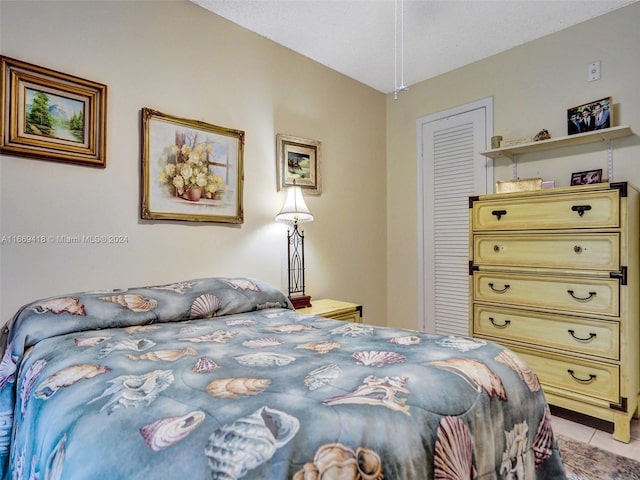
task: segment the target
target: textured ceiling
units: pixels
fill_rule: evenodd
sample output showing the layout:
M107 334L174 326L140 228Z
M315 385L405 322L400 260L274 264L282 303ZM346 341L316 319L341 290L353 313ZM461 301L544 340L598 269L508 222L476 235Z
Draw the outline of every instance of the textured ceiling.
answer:
M397 53L395 47L395 0L190 0L195 4L384 93L392 92L403 83L408 86L587 20L632 3L639 0L407 0L399 2L404 12L404 68L396 73L394 66Z

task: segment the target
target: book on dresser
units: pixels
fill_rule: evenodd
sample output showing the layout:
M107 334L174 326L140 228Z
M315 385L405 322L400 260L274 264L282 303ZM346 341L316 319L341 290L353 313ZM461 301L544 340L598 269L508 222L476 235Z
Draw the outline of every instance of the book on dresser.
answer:
M639 276L640 192L627 181L512 193L473 196L469 198L469 328L472 336L498 342L517 352L537 374L549 403L614 423L614 439L629 443L631 418L639 415L640 377Z

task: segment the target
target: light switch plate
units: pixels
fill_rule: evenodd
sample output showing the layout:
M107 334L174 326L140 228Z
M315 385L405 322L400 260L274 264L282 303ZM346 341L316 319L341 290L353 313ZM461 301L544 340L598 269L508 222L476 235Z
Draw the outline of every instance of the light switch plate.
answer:
M600 61L596 61L591 63L590 63L588 67L588 80L589 82L599 80L601 76L601 63Z

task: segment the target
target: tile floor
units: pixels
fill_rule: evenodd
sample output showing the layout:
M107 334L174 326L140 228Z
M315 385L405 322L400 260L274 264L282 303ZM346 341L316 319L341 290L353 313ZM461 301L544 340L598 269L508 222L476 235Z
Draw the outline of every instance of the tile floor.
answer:
M578 417L571 412L552 408L552 425L554 433L563 435L569 438L590 444L599 448L640 461L640 419L633 419L631 426L631 442L627 444L614 440L611 433L614 430L612 424L600 421L594 419Z

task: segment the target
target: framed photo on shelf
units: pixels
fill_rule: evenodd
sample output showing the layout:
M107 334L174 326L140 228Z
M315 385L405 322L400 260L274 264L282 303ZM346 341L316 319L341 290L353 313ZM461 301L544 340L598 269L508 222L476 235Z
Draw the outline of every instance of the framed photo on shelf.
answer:
M83 165L102 168L106 167L106 121L107 89L106 85L3 56L0 56L0 76L4 90L0 94L0 153Z
M244 131L222 127L195 120L184 119L169 115L144 107L141 112L142 128L141 217L145 219L232 223L238 224L243 223L243 165Z
M611 97L607 97L594 101L575 107L568 109L567 114L567 134L572 135L611 127L613 114Z
M590 184L601 183L602 179L602 169L601 169L572 173L571 180L571 186L578 185L586 185Z
M320 152L321 142L283 134L277 134L276 139L276 154L278 191L294 185L299 186L306 193L320 195L321 191Z

